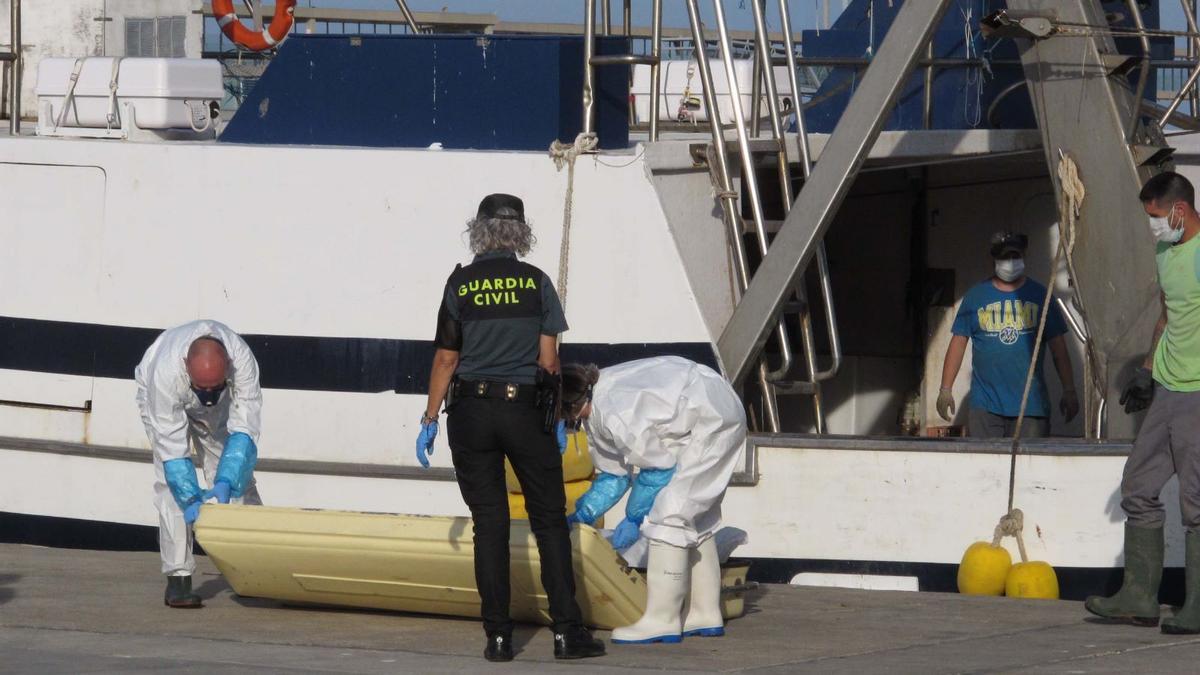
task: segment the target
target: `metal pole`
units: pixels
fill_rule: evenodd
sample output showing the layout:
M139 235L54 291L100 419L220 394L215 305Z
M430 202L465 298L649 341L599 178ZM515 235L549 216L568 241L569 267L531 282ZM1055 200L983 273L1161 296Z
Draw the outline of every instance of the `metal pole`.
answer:
M418 33L422 32L421 26L417 22L413 14L410 10L405 0L396 0L397 3L400 10L404 15L406 21L413 32Z
M20 134L22 109L21 104L23 62L21 28L21 0L10 0L10 48L13 53L13 59L10 63L10 134L16 136Z
M719 341L721 361L734 382L741 382L752 370L786 299L816 252L817 247L896 102L905 83L949 4L949 0L907 0L900 8L892 25L824 149L821 160L780 229L745 294L737 306Z
M746 122L732 56L732 48L724 12L721 0L713 0L724 69L727 77L732 110L734 115L747 198L751 211L761 254L766 257L769 246L769 239L766 231L761 199L758 187L753 155L745 132ZM779 319L776 332L782 362L779 368L769 373L770 380L778 380L786 376L794 360L787 330L783 321Z
M751 137L758 138L761 134L761 113L762 85L765 69L771 67L771 59L768 41L766 53L757 47L758 43L768 39L766 32L758 33L756 22L755 53L752 70L753 74L751 96L751 107L749 132ZM753 12L762 13L766 0L752 0Z
M728 152L722 128L719 109L706 49L706 42L700 22L697 0L686 0L698 69L702 82L703 94L708 115L714 156L710 157L710 166L715 164L720 191L719 196L726 224L730 247L733 256L737 290L740 295L749 284L749 268L742 242L743 230L736 204L737 197L728 164ZM778 407L765 363L760 359L757 369L758 384L762 392L765 422L768 431L775 433L781 431Z
M1140 103L1144 96L1150 64L1150 44L1145 32L1145 25L1138 4L1138 0L1126 0L1131 16L1138 31L1143 54L1133 101L1126 139L1127 143L1133 143L1141 113Z
M632 11L631 6L632 0L624 0L623 7L623 33L626 38L630 38L632 35Z
M933 77L934 73L932 65L927 65L924 70L923 113L923 127L927 130L932 129L933 123ZM934 53L933 48L933 41L931 38L926 50L926 58L932 62Z
M660 78L661 70L662 4L663 0L653 0L652 15L652 24L651 55L655 58L655 62L651 64L651 90L649 140L653 142L658 140L660 108L661 86Z
M612 21L610 0L600 0L601 4L603 31L604 36L612 35Z
M585 0L584 49L584 82L582 96L583 107L582 132L588 134L593 133L594 121L594 69L591 61L594 53L595 23L595 0Z

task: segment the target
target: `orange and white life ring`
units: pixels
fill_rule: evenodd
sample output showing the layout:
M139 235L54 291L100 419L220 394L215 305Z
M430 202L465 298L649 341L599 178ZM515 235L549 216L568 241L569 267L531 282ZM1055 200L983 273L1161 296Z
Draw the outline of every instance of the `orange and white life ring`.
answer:
M294 8L297 0L277 0L271 24L260 31L254 31L244 26L233 10L233 0L213 0L212 5L213 13L223 33L236 44L246 49L257 52L270 49L283 42L291 31L294 21Z

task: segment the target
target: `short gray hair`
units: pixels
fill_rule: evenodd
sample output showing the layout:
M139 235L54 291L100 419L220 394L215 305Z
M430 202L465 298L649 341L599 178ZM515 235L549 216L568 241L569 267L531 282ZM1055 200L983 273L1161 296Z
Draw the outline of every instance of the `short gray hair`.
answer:
M537 242L528 223L512 218L483 218L477 217L467 221L467 233L469 237L469 247L473 254L477 255L496 251L511 252L521 256L526 256Z

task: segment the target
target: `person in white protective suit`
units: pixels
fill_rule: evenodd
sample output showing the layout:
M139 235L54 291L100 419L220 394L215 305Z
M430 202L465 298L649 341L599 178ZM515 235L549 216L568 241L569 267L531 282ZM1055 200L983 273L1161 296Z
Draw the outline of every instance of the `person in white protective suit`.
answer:
M193 608L202 606L201 599L191 591L191 577L195 571L191 525L198 517L201 504L213 497L220 503L261 504L253 478L261 426L261 394L258 365L246 342L227 326L215 321L199 320L164 331L149 348L135 371L137 404L152 448L156 480L154 503L159 515L159 540L163 574L168 575L164 603L170 607ZM211 489L201 492L192 458L194 448Z
M731 385L712 369L683 358L670 356L633 361L600 370L593 365L568 364L562 367L563 415L570 425L585 425L594 464L600 473L587 493L578 498L571 522L591 524L618 502L632 481L625 517L615 528L611 541L618 550L626 548L643 535L649 540L647 608L638 623L612 631L613 643L676 643L686 636L714 637L725 634L720 607L721 572L714 536L721 523L721 503L748 433L743 405Z

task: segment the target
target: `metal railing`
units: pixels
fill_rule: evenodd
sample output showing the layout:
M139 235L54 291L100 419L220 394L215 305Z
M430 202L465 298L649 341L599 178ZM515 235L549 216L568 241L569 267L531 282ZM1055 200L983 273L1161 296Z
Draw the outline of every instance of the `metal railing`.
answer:
M596 21L596 0L585 0L583 115L582 132L588 135L595 132L595 67L609 65L627 65L642 64L651 66L651 86L657 88L659 81L662 21L662 0L653 0L653 24L652 51L650 55L625 54L596 56L595 51ZM651 99L651 123L650 140L657 140L658 134L657 118L659 110L657 96ZM610 0L602 0L604 35L612 35ZM631 32L631 13L630 0L625 0L624 15L625 21L624 30L627 38Z
M20 135L21 123L21 113L22 73L24 64L22 56L21 19L21 0L10 0L10 50L6 52L0 52L0 61L5 61L9 63L10 74L9 81L9 97L10 135Z
M770 246L758 183L755 154L750 139L760 133L760 86L765 88L770 130L777 162L784 212L790 209L793 199L792 177L773 66L776 58L766 26L766 0L753 0L755 31L755 64L751 114L748 123L735 70L733 46L720 0L714 2L720 59L727 79L745 196L759 253L765 256ZM757 383L762 395L763 422L768 431L780 431L777 393L801 393L813 396L814 425L819 434L826 432L819 382L836 374L842 358L826 258L822 247L817 263L834 363L824 372L817 365L810 309L802 283L795 290L800 311L798 316L808 379L788 382L795 360L786 320L781 315L774 330L781 363L772 371L763 355L758 359ZM706 48L709 43L702 26L697 0L686 2L712 140L707 159L722 208L727 230L739 294L748 287L751 274L743 237L745 230L738 206L739 196L729 165L729 152ZM796 53L786 0L780 0L781 29L794 101L802 168L806 178L811 170L811 156L800 103ZM651 140L657 139L659 85L652 74L651 97Z

